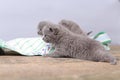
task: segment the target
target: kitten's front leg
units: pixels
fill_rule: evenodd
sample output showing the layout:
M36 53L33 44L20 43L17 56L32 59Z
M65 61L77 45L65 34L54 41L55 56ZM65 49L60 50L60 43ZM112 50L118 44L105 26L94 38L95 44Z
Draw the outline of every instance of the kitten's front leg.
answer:
M62 55L59 54L61 53L57 51L54 52L49 54L44 54L43 57L49 57L58 58Z

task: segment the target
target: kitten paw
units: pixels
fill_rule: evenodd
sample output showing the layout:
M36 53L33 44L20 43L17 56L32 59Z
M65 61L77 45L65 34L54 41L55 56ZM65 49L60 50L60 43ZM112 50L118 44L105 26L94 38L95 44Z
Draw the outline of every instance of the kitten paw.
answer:
M50 54L43 54L45 55L41 55L44 57L51 57Z
M112 65L116 65L117 64L117 60L115 59L109 63Z

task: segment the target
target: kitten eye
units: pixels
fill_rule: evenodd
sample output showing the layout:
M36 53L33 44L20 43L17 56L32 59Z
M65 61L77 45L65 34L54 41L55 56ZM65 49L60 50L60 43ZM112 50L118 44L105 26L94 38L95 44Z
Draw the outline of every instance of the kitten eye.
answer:
M53 29L51 28L48 29L52 32L53 32Z

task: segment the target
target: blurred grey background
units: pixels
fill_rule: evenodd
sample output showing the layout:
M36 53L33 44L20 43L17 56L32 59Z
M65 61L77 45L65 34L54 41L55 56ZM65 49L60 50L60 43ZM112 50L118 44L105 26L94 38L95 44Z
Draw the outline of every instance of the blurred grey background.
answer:
M0 39L7 40L5 41L10 40L15 38L24 37L37 37L37 26L40 21L47 20L57 23L62 19L68 19L72 20L76 22L80 25L82 29L86 31L86 32L93 31L93 35L101 31L103 31L107 32L110 37L112 38L113 44L120 44L120 4L119 0L0 0Z

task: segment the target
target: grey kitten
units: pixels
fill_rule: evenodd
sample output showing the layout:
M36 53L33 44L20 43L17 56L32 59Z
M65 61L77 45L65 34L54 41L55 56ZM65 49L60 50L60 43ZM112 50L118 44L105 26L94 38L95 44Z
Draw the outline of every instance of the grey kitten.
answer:
M117 61L115 57L113 56L108 52L104 49L104 48L99 42L89 38L88 37L83 35L79 35L75 34L64 27L63 27L60 25L52 24L54 25L47 25L43 28L42 32L43 30L43 40L48 43L52 43L54 45L55 49L56 50L52 53L50 54L46 54L42 56L53 57L61 57L63 56L75 58L86 60L95 61L106 62L110 62L112 64L117 64Z
M87 33L86 33L82 30L78 24L73 21L64 19L60 21L59 24L63 26L64 27L65 27L74 33L78 34L87 35Z

